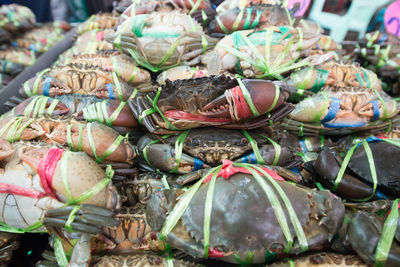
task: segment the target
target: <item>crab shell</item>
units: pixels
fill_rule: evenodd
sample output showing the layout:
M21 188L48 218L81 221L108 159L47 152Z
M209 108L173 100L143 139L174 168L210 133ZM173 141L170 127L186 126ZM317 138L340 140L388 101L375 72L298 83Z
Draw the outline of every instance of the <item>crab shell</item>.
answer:
M236 253L243 261L246 257L248 252L253 252L253 263L265 263L265 250L275 253L278 258L288 255L283 252L286 242L272 207L265 193L251 175L242 173L232 174L229 179L217 178L215 185L211 215L210 232L210 244L209 249L225 257L219 258L225 261L236 263L231 254ZM276 180L291 202L308 241L308 250L313 251L323 250L340 227L344 217L344 206L340 199L327 191L318 191L293 185L281 180ZM199 189L191 200L179 223L166 238L166 241L174 247L182 250L195 257L202 257L204 249L202 244L203 240L204 205L209 183L204 183ZM174 206L177 200L175 193L164 190L152 196L147 205L146 218L153 230L160 229L166 217L165 212ZM295 240L289 254L297 254L301 252L293 227L289 225L290 230Z
M29 118L23 118L21 121L20 127L16 129L19 130L26 125L26 126L19 136L19 140L26 141L28 141L44 137L46 133L44 129L40 123L36 121L30 122ZM10 116L0 120L0 129L5 129L3 133L0 136L0 138L7 139L11 139L15 138L15 130L11 137L9 133L12 133L13 125L13 123L10 124L11 121L16 120L16 117L12 116ZM7 129L5 127L8 125Z
M75 55L70 58L68 64L80 64L92 66L97 66L103 69L112 71L117 73L123 80L129 84L135 85L146 82L150 82L150 73L147 71L137 67L137 63L130 57L117 51L100 51L95 54L91 54Z
M327 252L318 252L318 253L307 255L301 255L297 257L289 259L291 261L285 260L268 265L270 267L308 267L312 266L319 267L368 267L368 265L363 262L358 256L354 255L346 255L337 253Z
M93 267L102 267L121 266L125 266L148 267L163 267L170 263L170 260L165 257L160 256L148 253L132 253L128 255L107 255L102 257ZM180 260L173 258L171 263L173 266L186 267L199 267L203 265L193 263L188 261Z

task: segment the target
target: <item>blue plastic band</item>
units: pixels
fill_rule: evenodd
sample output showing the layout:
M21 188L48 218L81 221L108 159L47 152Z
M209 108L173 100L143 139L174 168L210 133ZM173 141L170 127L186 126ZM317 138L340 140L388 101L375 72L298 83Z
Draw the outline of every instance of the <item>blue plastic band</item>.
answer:
M308 150L305 144L304 139L300 138L302 139L299 139L299 143L301 148L303 152L308 152Z
M257 159L254 153L252 153L250 154L245 156L241 158L241 160L243 163L247 163L256 164L258 163Z
M44 82L43 89L43 95L45 96L49 96L49 94L51 82L54 79L51 77L47 77Z
M109 99L115 99L115 95L112 87L112 84L106 84L107 90L109 95Z
M7 69L9 62L8 61L4 61L2 65L2 73L7 73Z
M382 141L382 139L378 137L374 136L372 136L368 137L367 139L364 139L368 142Z
M193 171L196 171L203 168L203 162L201 160L194 157L194 166Z
M373 108L373 116L372 121L377 121L375 120L379 119L380 113L379 108L379 104L377 100L373 100L371 103Z
M366 125L366 123L361 122L359 123L350 124L338 123L331 123L333 124L328 123L324 123L323 125L328 128L345 128L350 127L348 128L353 127L362 127Z
M329 108L327 115L320 121L323 123L330 121L335 118L339 110L340 106L340 104L341 100L335 97L331 97L332 101Z
M38 52L34 44L32 44L28 46L28 50L29 49L35 52Z
M18 44L14 41L12 41L11 44L13 47L18 47Z

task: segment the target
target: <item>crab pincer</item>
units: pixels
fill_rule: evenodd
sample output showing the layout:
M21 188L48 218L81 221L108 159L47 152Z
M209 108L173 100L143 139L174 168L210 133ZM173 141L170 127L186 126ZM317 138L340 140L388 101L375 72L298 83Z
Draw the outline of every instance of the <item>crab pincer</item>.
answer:
M262 80L255 80L245 79L243 80L238 80L239 85L234 87L230 90L226 90L224 94L209 103L202 108L200 112L202 115L210 117L226 118L230 118L234 121L240 121L254 117L256 117L274 110L285 102L286 98L277 85L270 81Z

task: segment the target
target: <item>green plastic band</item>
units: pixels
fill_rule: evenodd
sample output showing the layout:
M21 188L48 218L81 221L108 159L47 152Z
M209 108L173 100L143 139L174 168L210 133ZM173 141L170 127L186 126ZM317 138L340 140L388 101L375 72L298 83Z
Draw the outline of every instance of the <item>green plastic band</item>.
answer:
M53 242L55 256L58 264L61 267L67 267L68 265L68 261L65 253L63 248L61 240L56 236L54 238L54 244Z
M233 164L239 167L244 167L248 169L262 189L265 193L272 207L277 220L281 228L282 232L286 239L287 243L284 249L285 254L289 252L293 244L293 237L291 234L286 217L280 202L277 196L270 185L262 178L256 170L249 168L247 164Z
M246 17L243 28L245 30L249 28L251 21L251 16L253 9L254 8L246 8Z
M357 142L347 153L342 163L341 167L337 176L334 183L332 190L334 192L336 191L338 187L346 169L351 158L356 148L357 148L361 142L363 146L367 157L370 168L372 178L373 182L373 191L370 197L368 197L364 199L353 199L356 201L366 201L370 199L374 196L376 190L377 184L377 176L374 162L372 152L366 140L362 140L362 141Z
M167 176L164 174L163 173L161 180L165 189L170 189L170 187L167 180Z
M301 51L302 50L303 42L303 33L300 27L295 28L297 29L299 35L298 46L297 51Z
M173 257L167 257L167 267L174 267L174 264ZM201 0L197 0L199 1Z
M298 136L304 136L303 130L304 126L304 124L305 123L301 122L299 127L299 131Z
M315 93L319 92L321 89L325 84L329 74L329 71L322 69L318 69L318 73L317 78L314 84L310 90L311 91Z
M248 253L244 261L236 254L233 254L233 258L235 259L236 263L242 266L247 266L253 264L253 262L254 254L252 252L248 252Z
M244 167L243 165L248 165L248 167L253 168L264 175L273 186L278 193L286 207L288 214L296 233L299 244L303 252L308 251L308 243L304 232L300 222L289 199L285 193L276 181L265 171L261 167L240 163L234 164L236 165ZM252 172L253 176L261 182L266 184L265 180L263 180L255 170L249 169L250 172ZM290 250L287 244L286 251ZM284 218L286 216L283 214ZM258 175L258 177L255 176ZM289 233L290 235L290 230Z
M379 33L381 32L377 31L373 33L375 34L371 36L371 33L366 34L366 39L368 40L367 44L367 48L370 48L373 44L379 35Z
M391 45L389 44L382 53L382 55L378 62L377 67L379 68L383 66L388 59L388 55L391 48Z
M14 227L12 227L2 222L0 222L0 231L14 233L26 233L30 232L41 233L46 233L46 231L42 230L37 230L43 227L43 225L41 221L39 220L26 228L22 229Z
M314 70L314 66L310 66L312 67L309 67L303 81L299 86L299 89L304 89L302 90L306 89L311 78Z
M81 196L76 199L73 199L65 204L68 205L74 205L79 204L84 201L90 198L98 193L110 183L112 178L114 174L114 172L111 166L112 165L107 165L106 172L106 177L94 186L87 191L82 194Z
M204 210L204 221L203 225L204 241L204 252L203 256L204 258L208 258L209 245L210 235L210 229L211 219L212 207L216 180L219 170L223 167L221 166L217 168L209 182L208 189L206 195Z
M191 3L192 8L189 13L190 16L193 12L197 11L202 1L203 0L197 0L196 3L193 3L193 0L189 0L190 5Z
M75 220L75 216L78 211L80 210L80 206L75 206L70 213L68 218L65 224L65 229L70 232L75 232L71 226L71 223Z
M322 117L327 109L328 109L330 105L330 101L326 94L326 92L322 92L322 94L321 94L324 98L323 107L319 110L321 111L317 112L313 120L311 121L316 122L320 122ZM303 126L304 125L300 126L303 127Z
M57 99L53 99L51 104L48 108L47 111L47 115L51 116L50 115L52 114L56 107L59 102L59 100Z
M172 171L171 169L170 173L174 173L175 172L179 169L179 165L181 160L183 148L184 142L189 132L189 130L187 130L180 134L175 143L175 156L176 166Z
M148 100L152 103L153 107L153 108L148 111L149 110L145 110L139 117L139 122L143 118L142 114L146 113L145 114L145 116L157 112L162 118L167 125L169 129L174 130L179 130L179 129L172 125L172 124L164 115L157 105L158 99L161 93L161 87L159 87L155 97L153 100L147 95Z
M260 134L257 134L260 136L266 139L273 145L275 152L275 157L273 162L272 165L275 166L277 165L281 154L281 146L276 142L270 138L264 135Z
M177 203L173 209L168 215L160 232L160 239L162 239L166 237L173 229L187 208L191 200L194 196L195 192L196 193L203 182L210 174L215 172L217 168L212 168L209 172L192 186L182 195Z
M208 45L208 41L206 37L205 36L205 35L200 36L202 37L202 53L204 54L206 52Z
M257 160L257 163L261 165L265 165L265 162L261 155L260 151L259 151L257 143L247 132L248 131L242 130L243 135L248 139L253 150L255 156Z
M234 22L232 27L232 31L236 31L239 25L242 20L244 13L245 8L240 8L239 7L240 11Z
M261 115L255 106L253 102L250 94L245 86L241 80L242 79L237 79L237 81L242 92L246 102L250 109L254 117Z
M96 160L96 162L100 163L106 158L114 152L121 143L124 138L123 136L119 135L115 140L107 149L104 153L100 156L97 155L96 148L93 138L91 130L92 123L88 123L87 126L87 138L88 136L90 146Z
M203 20L203 24L206 24L208 17L205 11L203 10L201 10L202 20Z
M67 202L69 202L73 199L72 196L68 181L68 176L67 172L68 170L67 163L68 157L71 152L67 151L66 150L63 156L62 156L60 165L61 169L62 180L66 195L67 199Z
M20 127L18 126L22 123L22 120L18 121L20 122L15 124L14 123L15 127L13 127L11 131L8 132L8 136L7 140L10 142L13 142L19 140L21 136L23 131L33 122L34 122L34 119L29 119L25 124ZM19 127L19 130L18 128Z
M221 21L219 17L217 15L216 20L216 21L219 26L225 34L229 34L230 32Z
M251 29L255 28L258 24L262 14L262 11L260 10L256 10L256 16L251 26L250 25L250 29Z
M266 112L266 113L270 112L274 107L275 109L275 107L280 95L280 88L275 84L274 83L275 89L275 94L274 99L271 105Z
M384 267L386 262L393 242L396 232L399 216L398 206L399 204L399 199L396 199L393 203L389 214L384 224L380 240L379 241L376 250L374 267Z
M33 90L31 91L29 87L29 83L27 80L24 84L24 89L26 94L30 97L36 95L38 90L39 83L41 80L42 76L46 73L50 71L50 68L47 68L38 73L37 77L36 78L33 86Z
M116 91L120 101L123 101L124 100L123 97L121 85L117 76L115 72L113 72L112 75L113 81L115 85Z

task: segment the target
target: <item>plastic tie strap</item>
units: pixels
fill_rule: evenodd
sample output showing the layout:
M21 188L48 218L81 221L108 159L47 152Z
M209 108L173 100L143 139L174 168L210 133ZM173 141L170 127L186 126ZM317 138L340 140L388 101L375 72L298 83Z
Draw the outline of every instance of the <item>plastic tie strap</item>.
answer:
M384 267L386 262L393 242L396 232L399 216L398 206L399 204L399 199L395 199L393 203L389 214L384 224L380 240L379 241L376 250L374 267Z

